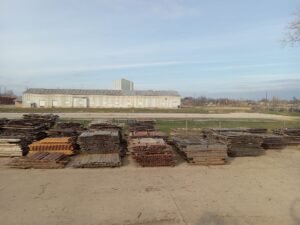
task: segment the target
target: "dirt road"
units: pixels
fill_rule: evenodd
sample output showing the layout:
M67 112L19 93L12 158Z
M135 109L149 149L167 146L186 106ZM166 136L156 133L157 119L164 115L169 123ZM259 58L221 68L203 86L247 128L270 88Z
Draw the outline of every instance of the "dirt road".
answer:
M55 113L62 118L73 119L100 119L104 118L113 119L111 118L120 119L143 119L147 118L154 119L262 119L285 120L292 120L298 117L294 117L277 115L258 113L239 113L217 114L211 114L177 113ZM0 117L13 118L18 118L22 117L23 113L0 113Z
M281 152L269 151L266 155L255 158L237 158L228 165L211 167L197 166L191 166L183 163L173 168L137 168L131 164L116 169L74 169L70 168L58 170L17 170L5 168L0 168L0 212L1 224L12 225L47 225L51 224L64 225L189 225L300 225L300 150L285 150Z

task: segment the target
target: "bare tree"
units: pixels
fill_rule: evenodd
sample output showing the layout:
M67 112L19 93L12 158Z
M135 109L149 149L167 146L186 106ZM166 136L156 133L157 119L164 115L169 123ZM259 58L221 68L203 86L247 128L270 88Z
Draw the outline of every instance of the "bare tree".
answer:
M290 23L288 27L288 31L287 36L285 42L290 43L288 44L293 44L300 43L300 8L297 13L295 15L296 18Z

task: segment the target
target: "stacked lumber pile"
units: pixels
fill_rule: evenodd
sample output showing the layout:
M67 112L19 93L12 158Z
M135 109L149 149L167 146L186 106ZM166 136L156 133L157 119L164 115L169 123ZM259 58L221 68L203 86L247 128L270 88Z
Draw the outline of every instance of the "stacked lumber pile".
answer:
M99 122L95 121L97 122L92 122L89 126L89 130L100 130L105 131L103 130L111 131L118 130L116 131L121 131L121 127L120 127L117 125L111 123L103 122Z
M151 120L138 120L140 121L135 120L131 120L127 122L129 131L131 132L132 131L154 131L155 129L154 124L155 126L155 121Z
M101 131L86 131L81 134L78 139L78 143L79 143L81 149L81 153L89 154L93 154L97 153L100 154L115 153L119 153L120 151L120 145L121 141L120 132L116 131L103 131L99 130Z
M11 120L6 123L7 124L2 125L0 132L0 139L8 140L13 139L19 139L18 144L21 147L23 156L24 155L26 155L28 151L28 145L34 141L39 140L46 137L46 132L44 131L48 128L46 128L45 124L40 124L40 122L36 121L29 121L21 119L22 120Z
M119 167L121 166L121 162L120 155L117 153L112 153L108 154L88 154L80 155L76 156L72 164L73 167L78 168L90 168L109 167Z
M285 147L285 142L283 137L279 135L271 134L263 134L262 136L263 140L262 147L265 149L281 149Z
M21 139L11 138L6 139L4 138L0 138L0 157L17 157L22 156L27 154L26 149L26 148L22 146L23 142L22 144Z
M47 128L48 129L54 126L57 121L59 117L57 115L51 114L25 114L24 116L23 114L23 119L29 122L31 121L34 122L39 122L41 124L45 125Z
M166 133L159 131L131 131L129 134L129 139L144 138L161 138L165 140L166 142L168 138L168 136Z
M76 122L60 122L57 124L57 128L61 129L65 129L80 130L84 130L84 127L82 123Z
M5 125L8 121L8 119L4 118L0 118L0 130L2 126Z
M46 138L42 140L38 141L35 142L29 145L30 153L39 152L47 152L51 153L55 152L60 153L67 155L72 155L76 153L76 146L73 138L69 137L62 137L58 138Z
M133 153L133 157L136 161L140 165L144 167L168 166L175 166L175 155L171 147L172 146L167 145L163 139L146 138L143 138L139 139L130 139L128 149Z
M25 157L16 158L9 162L8 165L9 166L13 168L18 168L25 169L29 168L42 169L56 169L65 167L69 160L67 156L61 153L60 153L39 152L38 152Z
M73 167L80 168L85 168L108 167L116 167L121 165L121 160L120 156L121 152L121 136L119 130L113 129L115 130L92 130L83 132L78 138L78 142L80 146L82 154L75 157L73 164Z
M83 124L75 122L60 122L62 123L58 123L56 128L52 129L51 129L47 132L49 137L73 137L77 138L85 129L83 125Z
M258 156L264 153L264 149L262 147L263 139L260 135L248 133L238 132L221 132L221 133L213 135L213 139L219 140L228 145L228 155L232 157L254 156Z
M46 124L42 124L38 121L30 121L19 119L21 120L11 120L4 125L3 124L2 129L0 135L0 136L11 137L22 136L26 139L31 140L38 140L43 138L47 136L46 135L45 130L48 128L44 125Z
M226 164L227 158L227 145L219 141L214 140L204 139L202 135L195 135L191 136L177 136L173 137L173 141L175 145L180 152L189 163L197 165L221 165Z
M296 145L300 145L300 128L281 128L279 129L274 129L273 132L275 134L283 136L285 144L288 145L292 146Z

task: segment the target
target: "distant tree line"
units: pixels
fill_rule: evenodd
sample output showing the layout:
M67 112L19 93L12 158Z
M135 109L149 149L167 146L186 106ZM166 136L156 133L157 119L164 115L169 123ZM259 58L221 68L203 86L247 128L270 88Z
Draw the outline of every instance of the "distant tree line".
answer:
M274 98L268 99L264 98L259 100L242 100L226 98L213 98L202 96L198 97L186 97L182 99L182 107L190 107L217 106L240 107L250 107L253 109L266 109L272 111L300 111L300 99L294 97L290 100L281 99L277 97L272 97Z

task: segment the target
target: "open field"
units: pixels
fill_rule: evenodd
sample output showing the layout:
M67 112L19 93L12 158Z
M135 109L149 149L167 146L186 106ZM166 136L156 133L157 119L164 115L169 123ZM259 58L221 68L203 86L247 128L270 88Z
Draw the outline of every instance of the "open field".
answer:
M218 106L213 106L193 107L189 108L169 109L147 108L143 109L135 108L17 108L14 106L3 106L3 104L0 108L0 113L177 113L200 114L215 114L238 113L259 113L279 115L292 116L300 116L300 112L279 112L267 110L266 109L256 110L251 109L251 107L240 107Z
M299 118L297 117L289 116L258 113L238 113L210 114L188 113L54 113L60 116L60 118L65 119L265 119L282 120L280 121L287 120L295 120ZM21 118L24 113L0 113L0 118L5 117L10 119L15 118Z
M204 119L198 120L157 120L156 127L160 130L169 133L171 129L176 128L233 128L241 127L252 128L266 128L270 130L272 129L285 127L286 128L300 128L300 120L286 120L282 121L265 119Z
M287 149L280 151L268 151L266 155L258 157L235 158L229 165L208 167L202 166L191 166L183 162L172 168L143 168L137 167L131 163L120 168L110 169L79 169L45 170L17 170L0 167L0 215L2 224L17 225L46 225L50 224L65 225L165 225L277 225L300 225L300 194L299 190L300 182L300 150ZM3 164L5 159L0 159Z

